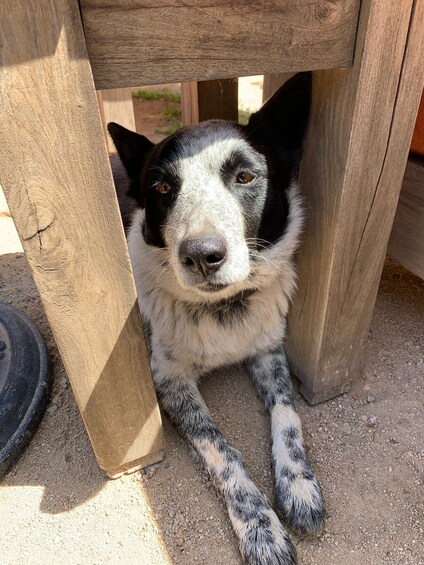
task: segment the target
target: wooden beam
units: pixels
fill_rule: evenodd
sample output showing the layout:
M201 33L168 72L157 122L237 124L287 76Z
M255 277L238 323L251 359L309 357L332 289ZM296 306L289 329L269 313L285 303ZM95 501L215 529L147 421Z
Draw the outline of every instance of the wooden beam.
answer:
M81 8L90 59L97 89L101 89L172 82L209 80L267 73L344 67L352 65L360 0L264 0L259 2L208 0L191 0L183 2L176 0L80 0Z
M389 241L388 250L389 255L411 272L424 279L424 157L411 156L407 164L395 218Z
M0 179L57 344L100 466L114 474L142 458L159 459L163 445L161 421L152 382L131 269L104 143L101 121L84 39L77 0L17 0L12 3L0 3L0 105L2 109L2 126L0 130Z
M364 349L405 167L415 118L423 85L424 34L424 2L409 0L363 0L362 5L354 64L351 70L325 71L314 73L312 116L301 174L301 178L308 214L303 246L299 255L299 291L290 313L288 338L286 347L292 368L303 383L302 392L313 404L346 390L351 380L360 373Z
M234 121L238 122L238 80L234 79L181 83L181 93L183 124L188 125L197 123L211 119L220 119Z

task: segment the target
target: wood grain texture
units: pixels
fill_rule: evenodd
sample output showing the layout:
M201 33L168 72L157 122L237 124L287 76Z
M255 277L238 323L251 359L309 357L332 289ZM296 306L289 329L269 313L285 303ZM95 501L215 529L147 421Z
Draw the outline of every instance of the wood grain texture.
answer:
M360 0L264 0L260 2L209 0L193 0L182 2L174 0L80 0L86 38L96 86L100 89L171 82L208 80L266 73L342 67L350 66L352 62L358 13Z
M132 97L132 89L126 88L120 89L112 89L97 92L98 101L102 118L102 122L107 148L110 155L116 153L116 149L107 131L107 124L112 121L117 123L135 132L135 121Z
M186 125L194 124L211 119L220 119L238 122L238 79L221 79L219 80L182 83L181 87L183 124Z
M195 124L199 124L199 110L198 93L197 82L193 81L188 82L181 82L181 101L182 121L184 126Z
M411 156L407 164L395 218L389 241L388 250L389 255L413 273L424 279L424 158Z
M154 392L132 275L104 142L100 117L83 35L77 0L17 0L12 3L0 3L0 106L2 110L2 126L0 130L0 179L71 384L100 465L105 469L125 468L134 461L161 450L163 443L160 416Z
M290 313L287 349L292 368L302 381L304 394L313 403L342 392L360 372L363 353L404 171L415 117L423 84L423 47L424 3L420 0L363 0L362 5L354 65L350 70L325 71L314 73L312 116L301 174L301 179L309 212L303 245L299 257L299 291Z
M281 73L279 74L274 74L270 75L268 74L264 76L263 85L263 95L262 99L264 103L277 91L279 87L283 85L288 79L292 77L295 73Z

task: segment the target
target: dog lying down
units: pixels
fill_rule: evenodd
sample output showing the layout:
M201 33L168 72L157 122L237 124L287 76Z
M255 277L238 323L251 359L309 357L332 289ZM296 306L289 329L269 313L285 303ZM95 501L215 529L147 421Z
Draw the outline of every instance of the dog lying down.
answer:
M243 126L230 122L213 120L184 128L155 145L146 138L111 122L108 128L129 178L129 195L137 202L128 231L128 242L142 316L147 330L154 383L161 406L197 451L224 500L245 561L252 565L292 564L297 562L295 549L286 530L269 503L253 482L239 452L229 444L216 426L198 390L197 383L202 375L218 367L243 361L271 417L272 443L272 461L275 474L275 510L293 530L304 533L320 530L324 519L324 505L321 490L304 450L300 420L295 410L290 373L283 347L289 303L295 289L296 278L293 260L302 225L302 210L295 179L300 161L303 137L307 126L311 94L311 73L299 73L291 79Z

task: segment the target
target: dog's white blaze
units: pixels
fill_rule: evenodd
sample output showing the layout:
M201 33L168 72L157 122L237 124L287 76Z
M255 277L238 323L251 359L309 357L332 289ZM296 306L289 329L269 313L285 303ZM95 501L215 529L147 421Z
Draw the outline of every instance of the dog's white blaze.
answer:
M240 151L246 155L262 170L266 173L266 164L263 156L253 150L245 140L238 138L235 130L224 130L215 128L210 124L205 124L203 135L200 140L196 138L196 146L181 147L182 154L177 163L178 173L182 183L177 200L164 228L164 238L171 254L171 263L181 286L189 288L190 292L199 292L203 297L206 293L194 287L198 278L182 267L178 254L179 248L183 239L193 239L209 233L219 235L225 242L227 249L227 259L217 274L215 283L233 285L244 281L250 272L249 255L245 235L244 219L241 207L236 197L226 187L222 179L220 170L227 157L235 151ZM256 203L257 216L260 217L265 203L266 191L258 191L259 199Z

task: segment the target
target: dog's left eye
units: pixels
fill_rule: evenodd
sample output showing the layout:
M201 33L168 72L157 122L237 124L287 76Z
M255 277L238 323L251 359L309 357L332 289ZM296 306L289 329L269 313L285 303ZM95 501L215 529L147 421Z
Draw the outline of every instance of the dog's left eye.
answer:
M165 194L169 193L172 189L171 185L169 183L165 182L158 181L153 185L157 192L158 192L161 194Z
M236 178L236 182L240 184L247 184L251 182L255 179L255 175L254 174L247 171L243 171L239 173L238 174Z

